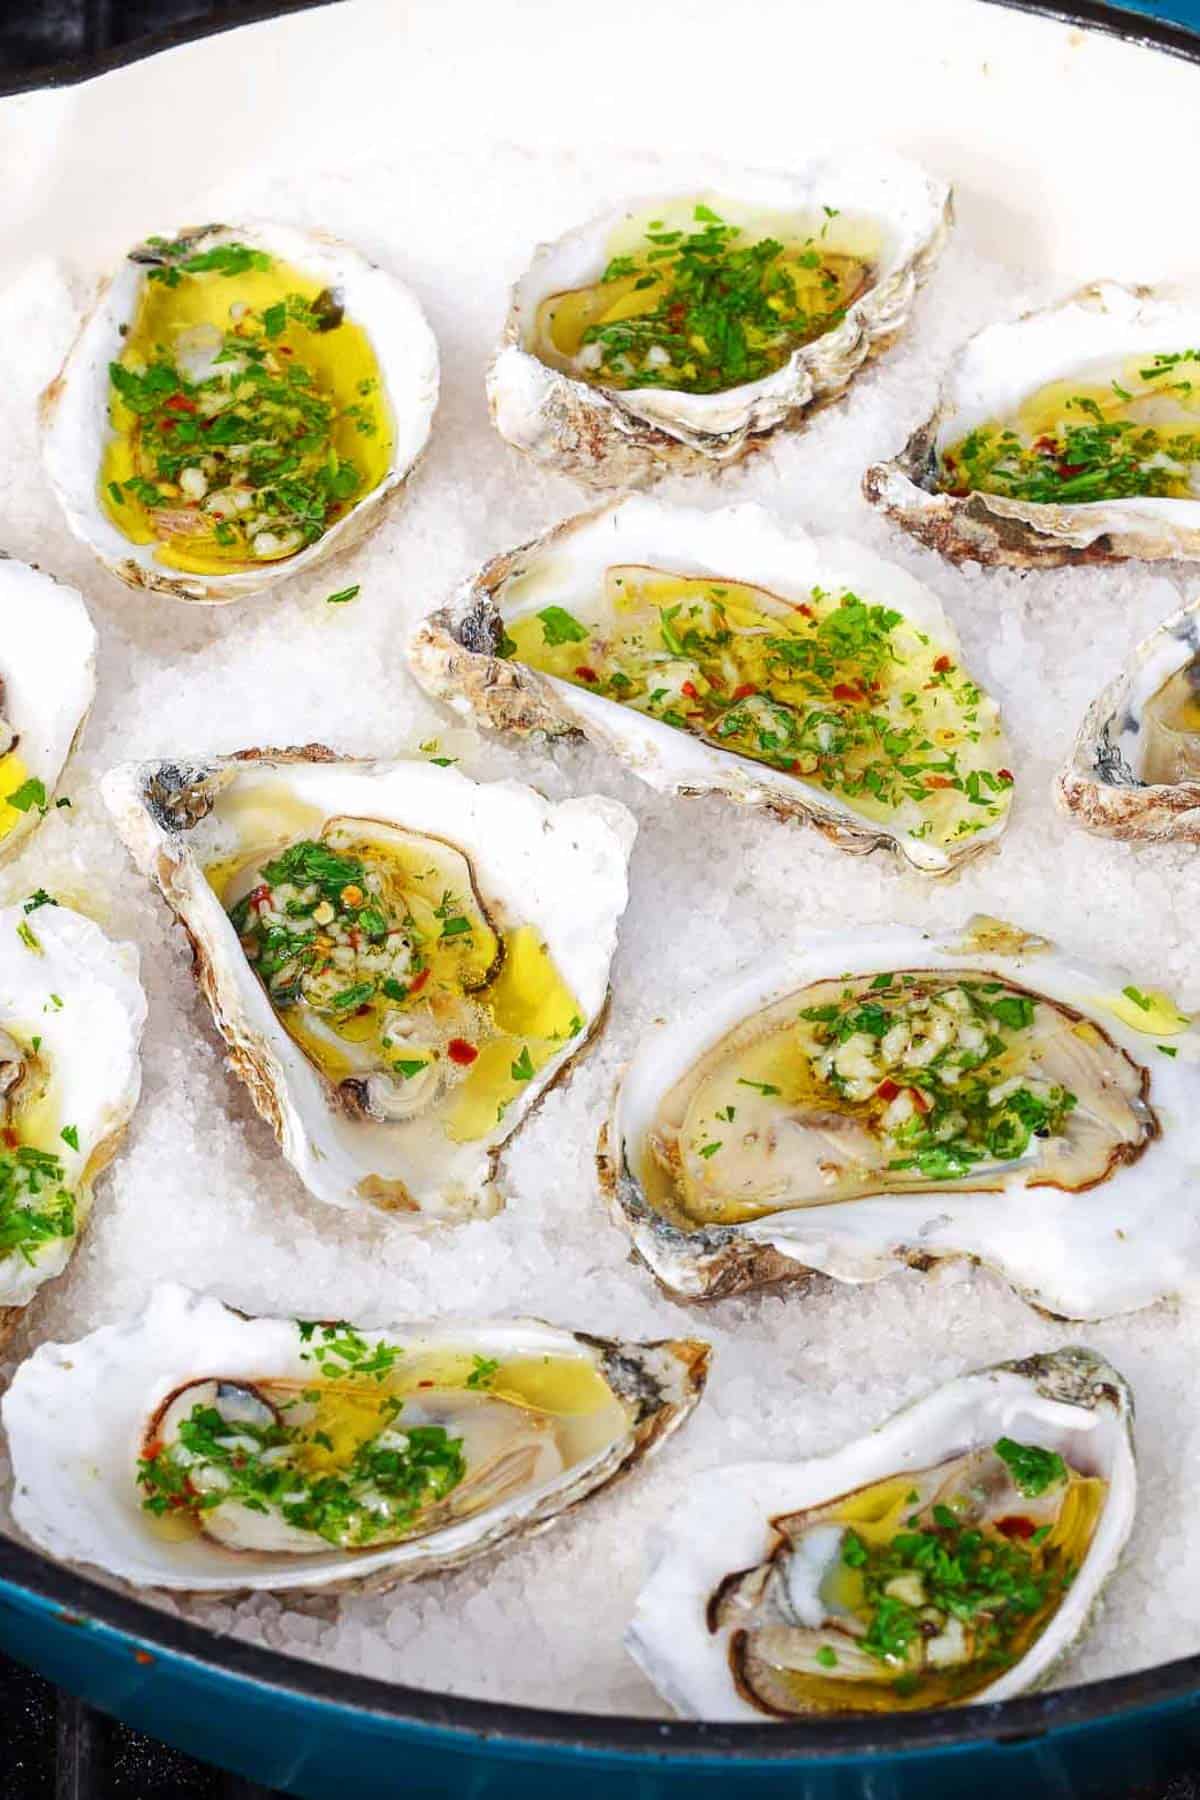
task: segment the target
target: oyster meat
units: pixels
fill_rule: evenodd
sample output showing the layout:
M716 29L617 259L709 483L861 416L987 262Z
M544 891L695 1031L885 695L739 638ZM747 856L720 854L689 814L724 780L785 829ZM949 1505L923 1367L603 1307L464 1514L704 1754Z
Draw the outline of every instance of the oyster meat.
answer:
M40 894L29 902L0 909L0 1345L43 1284L64 1271L90 1214L95 1182L117 1150L140 1090L139 1044L146 1011L134 946L110 941L94 922Z
M1134 652L1129 665L1104 689L1088 711L1056 788L1061 806L1082 825L1099 834L1126 839L1200 839L1200 602L1193 601L1162 623Z
M409 650L415 673L432 694L487 725L524 734L580 732L617 755L655 789L685 794L715 791L820 829L840 847L862 853L886 845L923 873L941 874L996 840L1007 820L1014 775L997 707L965 670L957 637L935 596L902 571L848 541L812 539L749 504L705 513L636 496L566 521L539 540L492 560L417 631Z
M650 1574L626 1640L631 1653L668 1701L684 1716L727 1721L892 1712L1008 1698L1044 1684L1083 1632L1128 1538L1137 1504L1131 1393L1122 1377L1091 1350L1075 1347L979 1370L942 1387L838 1452L790 1464L761 1462L708 1471L695 1478L656 1538Z
M1127 560L1195 559L1200 553L1200 385L1188 377L1200 353L1200 305L1156 298L1149 292L1101 282L1061 304L982 331L965 345L950 371L933 418L916 430L897 459L870 467L863 481L867 496L920 541L952 559L1021 567Z
M86 721L95 693L96 634L80 594L75 589L12 558L0 557L0 617L3 621L3 647L0 651L0 860L13 854L36 828L54 797L63 770Z
M496 427L509 443L593 486L625 487L643 484L665 473L723 467L743 457L777 427L799 425L811 409L840 395L863 363L893 342L907 322L916 290L944 244L950 220L950 188L899 156L818 158L788 175L732 174L717 189L634 199L541 248L514 291L502 343L487 376L488 401Z
M102 291L61 371L42 398L46 466L72 529L125 584L181 600L218 603L255 593L353 543L382 518L382 502L399 493L427 443L438 393L438 349L417 300L402 283L329 235L260 223L187 230L171 241L156 237L134 248Z
M704 1387L709 1346L692 1339L633 1344L586 1336L534 1321L402 1323L380 1329L247 1316L175 1285L162 1285L141 1318L100 1329L75 1345L44 1344L19 1368L1 1408L14 1468L14 1518L33 1541L56 1556L95 1565L135 1585L202 1591L385 1586L460 1565L513 1535L543 1528L636 1464L687 1417Z
M1135 987L1125 975L1088 969L1041 940L995 921L975 920L962 934L937 937L904 927L834 932L804 940L776 963L707 990L702 1003L650 1031L624 1072L600 1147L601 1184L641 1257L664 1286L683 1297L706 1298L819 1271L847 1282L874 1281L897 1267L966 1256L988 1264L1039 1307L1072 1318L1099 1318L1200 1288L1200 1208L1194 1196L1185 1138L1199 1095L1200 1033L1164 996Z
M104 794L136 862L158 885L193 941L198 975L236 1068L308 1190L334 1206L376 1206L418 1223L490 1214L501 1204L492 1178L501 1147L601 1025L635 825L625 808L595 796L553 804L517 783L476 784L453 769L418 760L356 764L312 746L306 752L265 752L199 762L126 765L105 778Z

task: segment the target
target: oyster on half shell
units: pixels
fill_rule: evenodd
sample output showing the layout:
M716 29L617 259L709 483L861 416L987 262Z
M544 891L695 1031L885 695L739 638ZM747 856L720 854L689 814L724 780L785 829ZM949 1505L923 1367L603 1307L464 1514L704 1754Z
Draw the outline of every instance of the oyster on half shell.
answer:
M65 766L86 721L95 695L96 632L77 590L6 555L0 558L0 860L12 855L33 832L53 800Z
M380 1328L247 1317L176 1285L161 1285L141 1318L102 1328L76 1344L44 1344L19 1368L1 1408L14 1468L14 1518L35 1544L60 1557L94 1565L137 1586L216 1592L241 1589L376 1588L461 1565L518 1533L540 1530L639 1462L686 1419L705 1385L709 1346L694 1340L630 1343L589 1336L530 1320L404 1322Z
M1099 1318L1200 1289L1200 1212L1186 1143L1200 1094L1200 1032L1161 994L1141 990L1125 974L1094 969L1011 926L977 917L960 934L936 936L905 927L838 931L803 939L775 962L708 989L701 1002L651 1029L624 1071L600 1145L600 1182L638 1254L667 1290L703 1300L819 1272L849 1283L874 1282L895 1269L966 1256L990 1266L1035 1305L1064 1317Z
M1131 1393L1124 1379L1093 1351L1078 1346L982 1369L939 1388L838 1452L789 1464L759 1462L706 1471L689 1482L686 1493L651 1542L651 1570L626 1639L628 1649L667 1700L683 1716L730 1722L892 1712L1008 1698L1045 1684L1085 1630L1129 1536L1137 1503Z
M1200 841L1200 601L1194 601L1164 621L1135 650L1127 667L1103 690L1086 713L1067 764L1058 778L1057 796L1065 811L1090 831L1117 838Z
M135 947L111 941L93 921L53 902L0 908L0 1345L43 1284L63 1272L88 1221L96 1181L115 1154L140 1092L139 1044L146 1013Z
M1085 288L1061 304L982 330L964 346L949 370L934 416L915 430L896 459L872 466L863 479L867 497L921 542L953 560L1022 568L1124 560L1195 559L1200 553L1200 384L1186 378L1200 350L1200 306L1105 282Z
M494 558L416 631L408 652L417 677L434 696L487 725L523 734L579 732L616 755L660 792L715 793L818 828L841 848L861 853L887 846L924 874L942 874L996 840L1006 822L1014 777L997 707L965 670L956 634L935 596L903 571L846 540L815 540L749 504L709 512L633 497L567 520L532 543Z
M553 804L516 782L477 784L453 769L422 761L354 762L312 745L304 752L248 752L239 757L125 765L105 777L104 795L135 861L157 885L192 939L198 976L236 1069L300 1177L317 1198L340 1207L375 1206L417 1225L492 1213L502 1204L492 1179L501 1147L602 1024L635 824L625 807L593 796Z
M841 394L861 366L893 342L907 322L916 290L944 245L950 218L950 188L903 158L878 154L814 158L787 174L731 173L711 189L634 199L541 248L514 288L502 344L487 374L488 400L496 428L509 443L593 486L640 486L668 472L716 469L736 462L778 428L800 425L809 411Z
M417 300L403 283L333 237L271 223L191 228L169 242L157 237L135 247L103 287L65 363L41 399L45 463L72 530L127 585L179 600L222 603L261 591L347 547L381 521L383 503L401 492L428 440L438 392L438 348Z

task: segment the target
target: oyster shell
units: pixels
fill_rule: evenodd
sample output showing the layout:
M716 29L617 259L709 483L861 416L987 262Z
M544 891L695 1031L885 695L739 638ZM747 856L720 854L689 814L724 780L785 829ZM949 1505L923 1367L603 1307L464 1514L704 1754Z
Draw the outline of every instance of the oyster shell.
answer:
M1069 760L1058 779L1057 794L1063 808L1090 831L1117 838L1200 841L1200 708L1196 707L1200 678L1200 601L1194 601L1167 619L1137 647L1129 664L1098 696L1085 716Z
M540 1530L633 1466L685 1420L704 1388L709 1346L694 1340L626 1343L579 1334L534 1321L399 1323L378 1329L247 1317L176 1285L161 1285L141 1318L99 1329L75 1345L44 1344L18 1370L1 1409L14 1467L13 1518L32 1541L58 1557L93 1564L135 1585L201 1591L387 1586L404 1579L454 1568L519 1533Z
M381 520L383 503L399 493L427 443L439 390L437 345L415 297L403 283L329 235L260 222L192 228L170 243L156 238L135 247L104 286L61 370L42 397L45 466L73 532L127 585L179 600L222 603L256 593L346 548ZM269 449L280 418L293 439L295 410L303 405L313 464L288 469L288 498L274 493L268 469L256 473L226 422L241 419Z
M696 1476L652 1544L652 1569L627 1636L628 1649L667 1700L684 1716L728 1721L887 1711L1005 1699L1045 1684L1085 1629L1131 1531L1136 1503L1131 1394L1125 1380L1098 1355L1078 1346L982 1369L943 1386L837 1452L789 1464L761 1462L710 1470ZM933 1558L949 1560L965 1579L952 1595ZM1001 1596L1008 1577L1021 1599Z
M415 674L431 694L485 724L523 734L579 732L617 755L659 791L689 794L714 791L819 829L841 848L863 853L886 845L924 873L941 874L995 840L1006 822L1013 778L997 708L963 669L957 637L935 596L905 573L846 540L814 540L749 504L707 512L635 496L567 520L532 543L494 558L418 629L408 650Z
M952 560L1022 568L1124 560L1192 559L1200 554L1200 388L1178 379L1177 363L1193 358L1200 339L1200 307L1105 282L1084 288L1061 304L982 330L964 346L951 367L933 417L915 430L898 457L867 469L863 489L870 499L914 537ZM1015 430L1024 455L1001 459L986 478L998 491L976 488L961 454L947 475L946 455L960 450L969 435L989 428L995 457L995 430ZM1118 483L1103 470L1112 446L1100 453L1093 431L1114 424L1142 473ZM1195 461L1186 452L1183 438L1194 440ZM1139 444L1136 432L1146 427L1152 434Z
M0 908L0 1118L4 1147L0 1149L0 1345L5 1341L42 1285L64 1271L91 1212L94 1183L115 1154L140 1092L139 1042L146 1013L135 947L110 940L93 921L50 901Z
M1038 1307L1072 1318L1099 1318L1200 1289L1200 1215L1184 1139L1200 1095L1200 1033L1164 996L1136 988L1122 973L1092 969L1013 927L977 918L960 934L939 936L904 927L840 931L805 938L773 963L707 990L702 1002L649 1032L625 1070L599 1147L601 1185L640 1256L663 1286L684 1298L705 1299L818 1272L852 1283L875 1281L904 1264L923 1269L945 1258L968 1257L989 1265Z
M808 411L840 395L863 363L887 347L905 327L916 289L943 247L950 221L950 189L909 161L876 153L871 156L815 158L790 174L733 173L714 191L644 197L621 205L541 249L514 289L501 347L487 374L488 401L497 430L513 445L593 486L622 487L642 485L668 472L718 468L739 460L778 427L800 425ZM696 233L708 239L725 224L736 227L746 245L771 237L786 246L780 263L818 257L830 298L822 290L808 303L829 312L826 329L764 360L771 366L751 379L730 371L705 392L664 385L663 348L652 349L641 376L586 366L594 351L564 354L557 348L547 309L583 310L576 325L596 312L588 297L619 294L617 319L643 304L623 291L642 280L649 301L660 296L651 274L670 253L673 232ZM647 249L646 230L667 225L643 276L613 277L615 255Z
M12 855L36 828L54 796L65 765L82 730L94 698L97 636L81 597L75 589L14 559L0 556L0 617L4 621L0 664L0 861Z
M198 976L237 1071L310 1193L337 1207L376 1206L416 1224L494 1213L501 1203L492 1179L501 1147L602 1024L635 824L624 807L596 796L550 804L532 789L508 781L482 785L426 761L352 762L314 745L304 752L246 752L240 757L124 765L106 776L103 793L134 860L159 888L192 939Z

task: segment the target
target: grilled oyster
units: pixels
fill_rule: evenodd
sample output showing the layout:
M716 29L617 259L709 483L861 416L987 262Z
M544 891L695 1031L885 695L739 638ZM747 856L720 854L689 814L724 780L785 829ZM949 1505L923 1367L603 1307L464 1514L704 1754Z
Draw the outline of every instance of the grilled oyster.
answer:
M719 190L635 199L542 248L515 287L501 347L487 375L488 400L497 429L511 444L593 486L622 487L643 484L670 470L718 468L739 460L775 429L800 424L809 410L840 395L862 365L892 342L906 324L915 292L946 240L950 215L949 187L898 156L817 159L789 175L731 174Z
M894 1712L1010 1697L1044 1684L1083 1632L1129 1535L1137 1502L1131 1395L1123 1377L1087 1348L1071 1348L985 1369L951 1382L836 1453L799 1462L736 1465L701 1473L660 1532L626 1645L658 1689L682 1715L717 1720L791 1719L852 1712Z
M90 1213L95 1182L115 1153L140 1091L139 1043L146 1012L134 946L110 941L95 923L39 893L34 900L0 910L0 1344L10 1334L40 1287L65 1269Z
M493 559L418 630L408 652L417 676L432 694L483 723L524 734L579 732L620 756L655 789L686 794L713 791L817 827L842 848L862 853L887 845L922 873L943 874L996 839L1006 823L1013 780L997 707L963 668L958 640L935 596L902 571L845 540L818 541L778 525L757 505L705 512L635 497L568 520L533 543Z
M934 416L915 431L897 459L870 467L863 481L867 496L920 541L952 559L1025 568L1075 563L1194 558L1200 554L1200 387L1188 375L1200 352L1200 308L1102 282L1055 306L982 331L965 346L951 368Z
M1200 601L1193 601L1161 624L1135 651L1128 667L1106 687L1089 709L1057 786L1058 797L1065 810L1089 830L1111 837L1200 840Z
M706 991L703 1002L649 1033L624 1072L600 1147L601 1183L641 1258L670 1292L704 1299L817 1271L854 1283L877 1280L897 1267L967 1256L991 1266L1032 1302L1062 1316L1097 1319L1200 1288L1200 1219L1183 1140L1198 1099L1200 1032L1162 995L1143 992L1123 975L1090 969L1014 927L978 918L960 935L936 937L906 927L834 932L802 940L779 962Z
M500 1148L601 1025L635 826L624 807L596 797L551 804L519 783L476 784L454 770L418 760L357 764L312 746L307 752L265 752L199 762L130 764L109 773L103 791L127 846L182 921L195 948L197 972L234 1065L309 1191L335 1206L378 1206L418 1224L491 1213L501 1204L492 1179Z
M243 1316L178 1286L162 1285L140 1319L101 1328L75 1345L44 1344L18 1370L1 1409L14 1467L14 1518L32 1540L55 1555L95 1565L136 1585L199 1591L387 1586L404 1579L457 1567L517 1533L541 1529L640 1461L687 1417L704 1387L709 1347L694 1340L628 1343L586 1336L533 1321L402 1323L381 1329Z
M184 601L225 602L262 590L348 546L380 521L382 502L400 492L427 443L438 392L437 345L414 296L403 284L330 236L264 223L189 229L170 242L156 237L134 248L103 291L42 405L46 467L72 529L125 584Z
M0 652L0 860L13 854L37 826L54 796L65 765L89 713L95 692L96 634L78 591L14 559L0 556L0 617L3 621L3 648Z

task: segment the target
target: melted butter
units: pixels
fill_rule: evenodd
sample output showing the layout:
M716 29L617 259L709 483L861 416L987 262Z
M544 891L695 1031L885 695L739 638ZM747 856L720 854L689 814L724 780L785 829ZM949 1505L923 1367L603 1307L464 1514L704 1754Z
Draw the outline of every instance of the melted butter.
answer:
M18 790L30 776L30 771L17 752L11 751L0 758L0 795L7 796ZM9 834L29 815L14 807L5 798L0 800L0 841Z
M327 819L315 809L279 794L284 785L271 782L221 793L214 811L243 839L240 849L206 866L204 875L226 908L246 890L265 862L282 847L280 825L294 826L296 836L320 837L341 852L357 856L383 877L382 903L397 918L406 919L425 966L418 991L400 1003L382 996L338 1020L303 1003L277 1009L276 1017L308 1057L335 1085L391 1066L393 1059L447 1056L446 1041L460 1040L476 1053L468 1065L453 1067L453 1083L423 1118L436 1117L452 1143L474 1142L490 1135L530 1082L588 1023L539 931L518 923L501 936L492 926L475 890L469 860L447 842L366 821ZM471 932L446 939L439 911L449 890L455 897L455 909L471 920ZM400 1048L383 1042L390 1014L413 1018L412 1036ZM398 1121L388 1128L401 1130L415 1121Z
M862 216L747 208L717 196L677 198L628 217L609 235L597 279L577 288L549 295L537 308L530 345L545 363L613 387L638 387L644 378L595 373L578 362L587 330L647 316L668 299L675 283L672 257L657 255L650 233L695 233L704 229L695 216L698 203L706 206L723 222L739 229L729 246L736 251L771 238L782 247L772 266L787 273L774 310L788 330L785 339L769 352L770 370L780 368L796 348L824 334L835 321L830 315L854 302L870 284L883 242L879 223ZM633 258L636 270L606 281L599 277L615 258ZM678 380L663 384L687 390L690 384L686 364ZM693 339L692 347L702 361L707 347ZM723 384L728 389L746 379L742 375ZM812 267L814 252L821 261Z
M837 1674L776 1669L776 1679L791 1692L798 1713L856 1711L878 1713L923 1709L962 1702L996 1680L996 1666L983 1662L922 1670L912 1691L898 1689L881 1664L879 1681L838 1678ZM1087 1554L1107 1498L1107 1482L1071 1470L1047 1538L1029 1551L1035 1575L1054 1565L1080 1566ZM821 1513L831 1522L851 1526L869 1547L884 1547L903 1529L913 1510L913 1476L896 1476L860 1489ZM871 1617L862 1574L840 1562L822 1585L821 1597L831 1613L843 1611L866 1621ZM1008 1640L1008 1653L1015 1662L1024 1656L1051 1622L1063 1601L1052 1590L1045 1604L1019 1621Z
M619 1399L595 1364L586 1357L548 1354L498 1359L484 1386L472 1389L467 1384L477 1368L478 1352L447 1348L403 1354L385 1378L335 1379L316 1373L306 1382L261 1382L257 1389L289 1419L303 1398L303 1440L297 1452L297 1467L311 1479L345 1474L360 1447L382 1429L381 1402L391 1397L403 1402L393 1429L404 1431L405 1403L453 1406L456 1391L470 1404L483 1397L512 1407L514 1419L531 1412L549 1419L565 1471L576 1466L628 1432L631 1421L630 1409ZM142 1513L143 1526L168 1543L194 1539L201 1534L195 1514L177 1510L161 1515ZM445 1421L453 1436L453 1417Z
M544 615L552 608L505 619L513 659L844 799L860 816L939 845L955 843L1002 818L1009 805L1012 776L1003 766L997 710L942 645L901 620L885 631L878 610L863 622L862 633L834 635L849 612L839 596L816 590L806 602L791 602L752 584L675 574L629 564L608 568L600 595L566 615L577 629ZM839 720L837 743L821 738L821 717ZM975 800L968 791L972 776L980 784Z
M1186 1030L1191 1022L1189 1017L1180 1010L1172 998L1163 991L1155 989L1132 989L1109 997L1102 1002L1110 1012L1123 1023L1139 1033L1157 1037L1176 1035Z
M311 371L316 389L333 403L338 414L332 429L332 446L341 458L353 462L363 478L350 503L356 504L380 483L391 464L393 425L375 353L364 330L348 318L329 331L316 331L290 318L285 331L271 342L289 352L293 363ZM173 360L180 334L203 324L227 332L232 326L230 307L238 304L258 313L296 293L311 304L323 290L320 282L275 258L268 270L251 269L232 277L213 272L184 274L176 286L144 279L121 352L120 363L137 371L163 353ZM112 430L103 452L99 477L99 499L110 522L134 544L158 543L155 559L166 567L193 573L231 573L273 559L247 558L237 546L226 548L207 536L198 548L196 538L180 534L158 539L149 510L130 494L115 505L109 483L124 483L139 473L136 438L138 416L113 392L108 408ZM375 428L363 434L347 408L361 407L360 417Z

